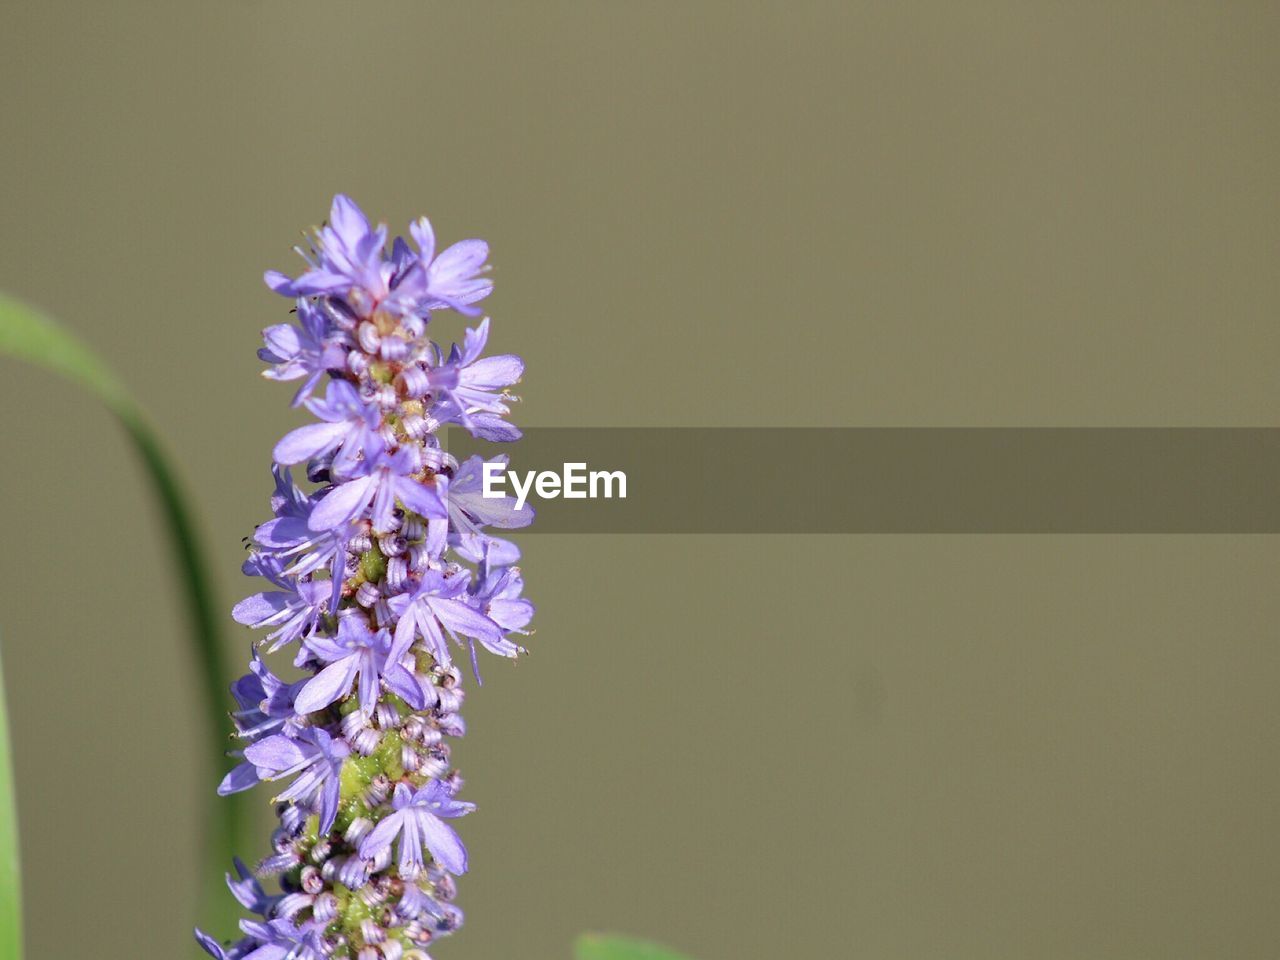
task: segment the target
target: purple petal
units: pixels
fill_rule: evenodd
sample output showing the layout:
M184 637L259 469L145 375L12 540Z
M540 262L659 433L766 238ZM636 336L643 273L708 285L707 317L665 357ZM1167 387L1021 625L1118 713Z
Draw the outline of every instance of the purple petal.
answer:
M444 294L448 294L452 285L460 281L469 279L483 266L489 255L489 246L485 241L477 239L469 239L455 243L444 250L433 261L428 272L428 279L432 286L439 286Z
M383 679L389 689L416 710L423 710L426 704L423 692L413 675L404 667L398 663L389 664L383 673Z
M422 832L425 845L442 868L453 874L459 875L465 873L468 867L466 849L458 835L451 827L435 816L423 810L417 810L415 819L418 827Z
M436 599L431 602L431 608L443 624L452 631L461 635L495 643L501 642L503 634L501 628L491 620L468 606L460 600L442 600Z
M535 612L535 607L530 601L523 599L514 600L493 600L488 605L488 613L493 620L508 631L521 630L530 622Z
M515 426L490 413L477 413L470 416L469 430L475 437L493 442L512 442L521 438L522 432Z
M261 781L252 763L246 761L239 764L225 776L217 789L218 796L227 796L251 788Z
M265 770L275 773L286 770L306 761L309 756L296 741L282 735L274 735L245 748L245 758L261 771Z
M439 488L445 484L442 480L432 484L424 484L407 477L395 478L395 491L400 501L408 510L428 518L443 519L449 515Z
M361 710L367 715L372 715L377 706L379 691L379 675L366 656L361 660L359 672L358 695Z
M287 296L296 296L294 289L292 280L278 271L266 271L263 278L266 285L274 292Z
M486 390L497 390L515 384L524 374L524 363L522 358L516 355L498 355L479 360L467 368L463 376L464 383L468 386Z
M218 960L228 960L228 955L219 941L197 928L194 931L195 938L201 947L211 956Z
M419 819L416 811L407 812L404 819L403 830L399 845L399 869L402 876L411 878L417 876L424 867L423 856L424 839L419 830Z
M345 695L349 690L358 666L359 656L354 654L332 663L305 684L295 700L295 710L299 715L311 713L323 709Z
M273 458L276 463L286 465L301 463L337 446L350 427L344 422L333 423L326 422L305 425L286 434L273 448Z
M369 221L359 206L349 196L338 194L333 198L328 224L345 239L352 241L358 240L369 231Z
M354 519L367 508L374 492L375 474L369 476L350 480L332 489L314 508L308 521L309 528L316 531L332 530Z
M321 835L327 834L332 827L335 820L340 798L340 785L339 778L336 774L328 777L322 789L318 813L320 822L319 829Z
M292 547L311 537L312 533L304 519L296 517L283 517L278 519L265 522L256 528L253 535L254 542L264 547L277 548L285 548Z
M419 248L422 261L428 263L434 258L435 248L435 238L433 229L427 217L422 217L410 225L410 233Z
M386 817L377 824L372 831L361 840L359 847L359 853L362 858L371 859L387 849L400 831L405 814L393 813Z
M297 355L303 348L300 330L291 324L278 324L264 329L262 334L267 349L281 359L288 359Z
M288 595L277 591L259 593L246 598L232 608L232 617L240 624L252 627L262 623L286 608L289 600Z

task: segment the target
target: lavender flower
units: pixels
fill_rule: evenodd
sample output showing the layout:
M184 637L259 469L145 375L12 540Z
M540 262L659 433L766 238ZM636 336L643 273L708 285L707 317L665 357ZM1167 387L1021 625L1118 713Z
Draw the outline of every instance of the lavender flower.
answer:
M342 525L366 516L370 519L375 532L384 533L394 530L396 526L395 510L397 500L408 510L429 518L445 518L447 514L443 493L448 479L435 477L424 483L411 477L421 469L420 454L407 444L393 453L383 453L373 463L365 464L368 472L336 487L314 508L308 522L312 531L330 531Z
M327 339L337 331L331 331L321 310L311 302L304 299L298 301L297 308L300 325L282 324L269 327L263 331L265 347L259 351L259 357L274 366L263 373L267 378L284 381L306 378L295 395L293 405L298 406L308 397L327 370L342 366L346 355L340 345Z
M348 694L358 675L358 704L365 715L373 715L382 686L401 697L417 710L425 706L422 692L412 674L401 663L413 639L398 632L395 641L387 630L372 631L364 617L358 615L342 617L336 639L314 637L306 643L307 648L325 667L302 687L293 706L298 713L307 714L321 710Z
M306 400L306 407L324 422L302 426L290 432L275 447L272 458L281 465L297 464L336 450L331 466L341 475L351 475L361 460L372 461L383 451L385 444L379 433L381 414L376 407L362 400L354 387L346 381L337 380L330 383L324 401Z
M523 360L513 355L480 358L488 339L489 323L487 318L476 328L466 330L463 347L453 346L447 361L423 368L428 385L442 400L437 415L443 422L456 421L465 427L475 436L491 441L504 442L518 439L521 435L519 429L501 418L510 412L507 402L514 399L505 389L517 383L523 374Z
M400 877L415 879L425 868L423 854L426 850L446 870L454 874L466 873L467 867L467 853L458 835L442 818L454 818L473 812L474 804L455 801L446 786L439 781L432 780L415 792L403 783L397 785L392 801L393 813L383 819L359 844L360 856L371 859L387 849L398 836Z
M517 645L505 639L502 628L471 605L472 597L466 592L470 577L461 573L447 579L434 570L428 570L422 576L415 591L393 597L388 603L391 610L399 619L396 629L397 640L407 643L419 635L438 664L451 663L444 633L450 634L461 647L460 636L470 641L477 640L493 653L507 657L516 657L521 650Z
M267 555L257 555L246 563L246 573L263 577L282 589L256 593L237 604L231 612L237 623L256 628L275 627L265 638L270 643L269 652L274 652L282 647L314 632L318 626L326 603L330 595L330 585L320 581L307 581L292 580L283 576L281 560Z
M274 448L272 516L254 530L244 571L266 583L232 610L236 621L262 631L268 654L292 645L304 677L286 683L252 650L249 672L232 686L238 762L218 788L223 795L275 780L280 824L254 873L237 860L228 881L232 896L256 918L241 921L241 937L228 946L197 930L197 942L217 960L394 960L413 955L462 924L453 877L467 871L467 850L448 820L470 813L474 805L455 798L462 779L450 767L450 738L463 734L461 674L451 661L451 647L468 651L475 668L479 649L514 659L534 610L523 591L515 545L488 532L528 525L533 511L481 496L480 457L458 464L444 450L436 431L452 422L490 441L514 440L520 432L505 420L524 364L515 356L482 357L490 326L487 318L447 350L427 337L432 313L448 309L471 316L490 290L487 243L467 239L439 252L431 225L423 218L409 226L412 243L372 224L353 201L340 195L301 253L308 267L295 279L269 271L267 286L296 301L297 323L267 327L261 352L270 379L303 381L293 401L317 419L288 432ZM299 487L289 468L300 463L314 487ZM278 874L282 891L269 894L257 878Z
M530 524L534 517L533 507L526 503L517 508L515 497L485 498L483 494L483 458L474 456L459 465L449 486L449 531L454 548L464 559L477 564L490 553L492 562L512 563L520 557L514 544L484 532L484 527L493 526L503 529L519 528ZM502 464L504 469L509 460L505 454L488 461Z

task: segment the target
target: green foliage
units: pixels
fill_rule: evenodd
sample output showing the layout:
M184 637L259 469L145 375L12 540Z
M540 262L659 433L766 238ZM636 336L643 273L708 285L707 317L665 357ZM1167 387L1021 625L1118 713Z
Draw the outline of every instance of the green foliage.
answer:
M164 521L174 564L175 583L186 605L189 647L194 658L206 717L210 788L223 776L227 746L226 685L235 676L219 640L220 613L212 598L211 580L188 500L172 464L138 404L111 371L86 345L51 319L25 305L0 294L0 353L32 364L73 381L97 397L121 422L144 468ZM234 903L221 879L234 849L250 849L243 833L247 824L240 803L223 799L214 806L206 839L208 858L206 893L208 900L200 919L213 919L212 929L232 932ZM0 956L16 958L17 931L19 886L12 784L6 761L0 780L0 810L6 821L0 825L0 925L12 924L12 941L8 929L0 930ZM4 758L7 762L8 734L2 727Z
M683 956L656 944L609 935L595 934L585 934L580 937L575 945L575 960L688 960Z

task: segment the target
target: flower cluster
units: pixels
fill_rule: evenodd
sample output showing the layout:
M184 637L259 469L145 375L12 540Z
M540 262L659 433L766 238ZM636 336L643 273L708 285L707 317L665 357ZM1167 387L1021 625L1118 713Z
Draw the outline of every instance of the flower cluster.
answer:
M474 809L456 797L463 782L450 763L449 738L463 735L460 651L478 676L478 649L514 659L534 609L522 592L516 545L487 531L528 525L533 511L481 495L482 459L458 462L441 447L438 430L452 423L485 440L512 441L520 432L503 418L524 365L516 356L481 357L489 331L486 317L447 353L425 335L433 312L448 309L471 317L489 290L486 243L469 239L437 252L431 225L423 218L388 246L386 226L373 226L351 199L340 195L303 254L309 269L295 280L270 271L267 286L296 301L297 322L264 330L267 378L302 382L293 400L317 419L290 432L274 448L273 518L255 529L244 570L268 585L233 608L236 621L260 630L267 653L290 649L303 678L287 683L253 650L249 673L233 684L238 763L218 788L224 796L268 780L279 785L272 851L252 872L236 860L230 891L256 919L241 921L242 938L228 946L197 930L197 941L218 960L420 960L427 944L459 927L463 916L454 905L455 877L467 870L467 851L449 821ZM303 463L311 491L298 486L291 469ZM267 895L259 880L278 876L281 893Z

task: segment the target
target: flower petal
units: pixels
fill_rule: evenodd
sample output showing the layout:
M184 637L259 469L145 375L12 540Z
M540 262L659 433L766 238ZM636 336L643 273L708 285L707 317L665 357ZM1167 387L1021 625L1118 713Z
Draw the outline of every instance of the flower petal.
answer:
M424 844L442 868L453 874L458 875L465 873L468 868L467 851L459 836L448 824L427 811L418 808L414 810L416 824L423 837Z
M273 448L273 458L276 463L282 465L298 464L337 446L349 429L349 425L344 422L321 422L302 426L286 434Z
M252 763L247 761L239 764L225 776L217 789L218 796L227 796L250 788L261 782L256 769Z
M390 846L401 829L404 817L404 813L396 812L387 816L376 825L373 830L362 839L359 845L359 855L365 859L372 859Z
M233 607L232 616L240 624L252 627L256 627L282 611L288 606L289 598L287 594L277 591L259 593L242 600Z
M301 715L321 710L347 694L350 688L358 666L359 655L354 654L333 662L305 684L295 700L295 711Z
M448 516L447 508L441 494L440 487L444 485L442 480L432 484L424 484L407 477L396 477L395 482L395 491L399 500L408 510L428 518L442 519Z
M273 735L247 747L245 751L245 759L258 768L260 776L264 770L270 775L290 769L307 760L309 756L296 741L282 735Z
M332 530L354 519L367 508L374 491L375 476L371 475L345 482L334 488L315 506L308 520L309 527L314 531Z

